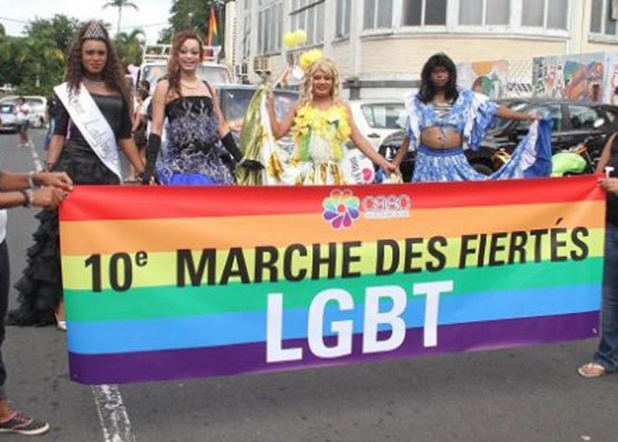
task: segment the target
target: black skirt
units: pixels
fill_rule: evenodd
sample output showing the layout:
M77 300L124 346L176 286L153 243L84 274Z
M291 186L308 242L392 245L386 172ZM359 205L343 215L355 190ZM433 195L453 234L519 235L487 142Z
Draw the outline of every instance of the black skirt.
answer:
M27 263L21 279L15 285L18 295L19 307L9 312L6 322L7 325L27 326L31 325L42 326L54 324L55 320L54 314L63 296L60 255L59 250L59 224L57 211L49 210L43 210L35 216L40 222L39 227L33 236L34 244L27 250ZM75 184L94 185L112 185L119 184L119 178L102 163L93 151L87 146L80 145L69 141L65 147L53 170L57 172L66 171Z

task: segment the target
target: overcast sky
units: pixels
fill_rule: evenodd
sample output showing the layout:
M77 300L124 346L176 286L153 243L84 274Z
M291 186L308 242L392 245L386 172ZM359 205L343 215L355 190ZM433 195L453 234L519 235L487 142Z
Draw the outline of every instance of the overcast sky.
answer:
M22 36L25 23L36 18L48 19L59 13L85 21L91 19L98 19L111 24L112 35L116 30L118 15L118 9L111 7L101 8L108 0L0 0L0 22L4 25L7 35ZM131 8L123 8L121 26L121 31L130 31L135 28L143 28L149 43L155 43L160 30L168 26L168 18L172 0L131 0L139 7L137 11Z

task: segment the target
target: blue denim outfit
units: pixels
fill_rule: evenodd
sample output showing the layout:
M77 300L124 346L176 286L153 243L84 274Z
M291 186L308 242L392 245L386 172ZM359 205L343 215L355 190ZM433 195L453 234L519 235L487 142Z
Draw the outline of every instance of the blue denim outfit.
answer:
M594 361L604 367L609 373L618 370L618 226L608 222L606 226L605 255L604 267L601 340L598 349L594 356Z

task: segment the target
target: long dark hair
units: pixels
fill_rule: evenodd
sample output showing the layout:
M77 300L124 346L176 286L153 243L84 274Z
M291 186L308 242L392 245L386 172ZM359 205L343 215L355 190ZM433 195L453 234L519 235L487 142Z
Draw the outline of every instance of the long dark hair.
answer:
M202 42L197 33L192 31L181 31L175 35L171 50L171 53L168 61L167 72L167 77L169 84L169 90L174 90L178 96L181 96L180 77L180 61L179 63L180 50L185 41L190 40L196 40L199 44L199 55L200 63L202 59L203 61L204 51Z
M79 87L85 76L85 70L82 63L81 56L82 45L84 41L90 39L86 34L91 27L95 25L99 26L95 39L104 42L107 50L107 58L105 66L102 72L103 79L108 88L120 93L128 104L129 102L129 92L125 78L124 70L116 52L110 41L108 32L102 23L94 21L89 21L84 24L74 38L69 50L68 54L64 79L68 83L69 91L73 93L79 92Z
M438 53L431 56L426 62L423 67L421 75L421 87L418 94L419 99L424 103L432 102L436 93L436 89L431 79L431 76L434 69L438 67L444 67L449 73L449 80L445 90L445 95L448 100L456 100L458 96L457 83L457 72L455 64L450 57L443 53Z

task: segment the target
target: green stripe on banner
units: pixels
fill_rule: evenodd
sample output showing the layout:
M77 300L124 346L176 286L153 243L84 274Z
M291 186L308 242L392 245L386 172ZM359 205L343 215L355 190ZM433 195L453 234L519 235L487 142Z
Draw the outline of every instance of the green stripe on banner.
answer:
M454 280L454 291L446 296L452 296L486 292L507 291L544 287L554 287L597 283L602 277L602 258L589 258L585 261L545 262L513 266L460 269L448 269L433 273L397 274L386 276L371 275L358 278L311 280L296 283L288 282L253 284L230 284L226 286L213 286L183 287L169 286L133 289L125 292L115 292L107 290L97 293L75 290L65 290L69 321L105 321L184 317L215 313L265 310L268 293L283 293L285 297L285 308L307 308L317 293L326 289L339 288L348 290L357 302L363 301L365 287L392 285L402 286L411 297L411 286L416 283Z
M100 259L101 287L104 291L110 289L110 269L114 268L117 274L122 274L126 265L131 265L131 287L134 289L158 286L174 286L177 282L176 270L178 258L175 251L159 253L147 253L146 265L138 265L139 259L136 254L123 253L125 260L116 260L115 264L110 265L110 255L102 255ZM93 266L85 256L63 256L62 261L64 290L88 290L93 288ZM351 270L367 276L375 275L378 261L378 243L371 242L352 249L350 253L362 258L349 266ZM435 248L442 252L445 258L444 269L459 267L462 247L460 238L447 239L449 245L445 246L436 243ZM434 252L428 250L429 241L425 239L412 245L414 266L426 266L438 263ZM585 240L588 258L603 256L603 229L591 229ZM313 254L311 245L304 245L307 249L307 257L301 257L297 250L292 252L293 260L292 271L296 272L301 266L310 268ZM256 265L256 249L242 249L242 256L246 264L251 282L253 281ZM219 282L230 253L226 250L218 250L216 256L215 281ZM540 246L539 252L541 261L549 261L557 250L545 236L547 240L539 242ZM569 240L559 249L559 256L568 257L573 252L581 254L580 247ZM397 272L402 272L405 264L406 247L403 241L395 241L400 253ZM283 275L283 265L285 248L276 248L279 258L274 266L279 275ZM389 240L390 244L383 246L384 256L380 261L391 263L394 240ZM530 241L524 248L527 261L533 261L535 253L535 241ZM477 267L479 254L472 251L466 259L466 267ZM494 256L498 259L508 261L509 249L503 241L503 248ZM489 240L484 245L485 250L482 261L487 266L491 258ZM335 255L337 263L343 263L343 248L338 244ZM320 256L329 256L328 244L320 244L319 250ZM200 260L200 251L190 251L196 268ZM333 277L337 278L342 276L342 265L337 265ZM479 247L479 241L472 241L468 246L473 249ZM228 282L233 283L238 281L238 277L234 276ZM270 276L267 270L264 274L264 280ZM269 255L265 255L261 260L268 259ZM516 254L515 259L519 258L521 254Z

